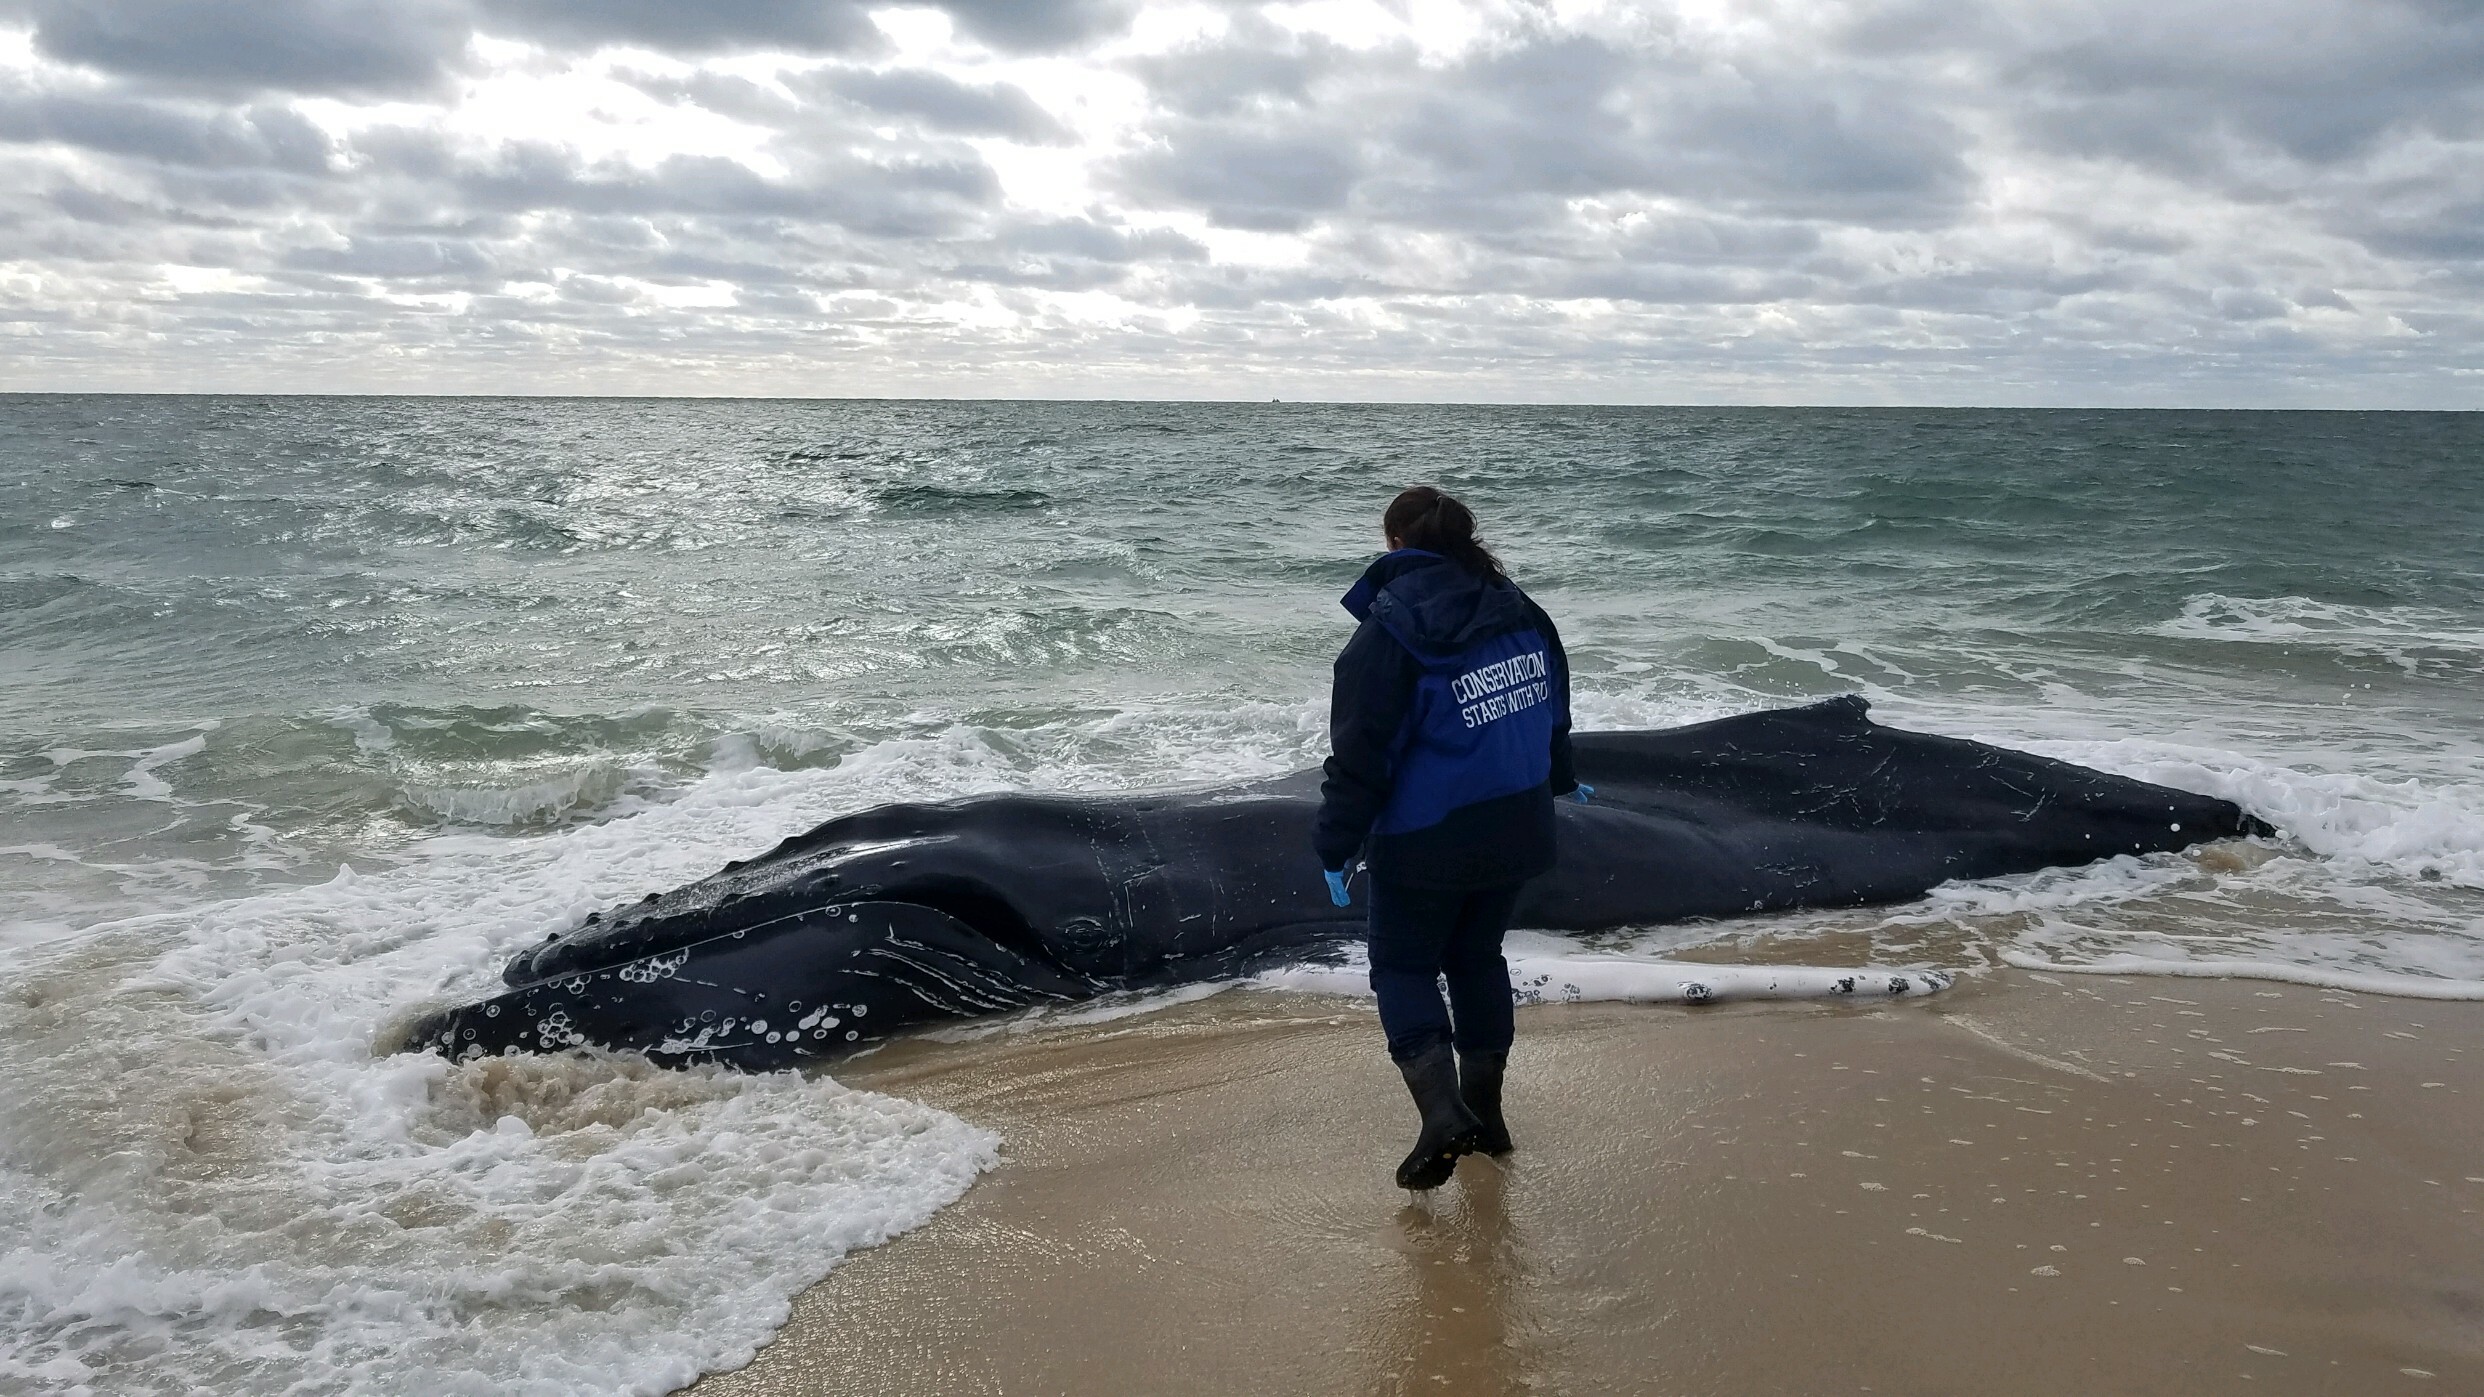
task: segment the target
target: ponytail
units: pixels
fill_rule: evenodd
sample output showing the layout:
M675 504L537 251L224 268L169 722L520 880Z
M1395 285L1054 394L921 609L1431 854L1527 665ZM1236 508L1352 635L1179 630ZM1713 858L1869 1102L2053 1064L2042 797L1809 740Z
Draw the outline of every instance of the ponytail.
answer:
M1403 491L1388 505L1383 518L1384 534L1401 546L1442 554L1473 573L1488 577L1506 576L1499 559L1476 538L1476 518L1466 505L1434 486L1416 486Z

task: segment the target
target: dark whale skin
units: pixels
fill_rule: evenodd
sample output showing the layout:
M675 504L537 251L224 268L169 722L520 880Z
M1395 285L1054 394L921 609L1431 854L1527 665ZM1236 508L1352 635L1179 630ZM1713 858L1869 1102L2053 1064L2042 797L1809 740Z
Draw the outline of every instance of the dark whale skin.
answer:
M914 1025L1242 973L1358 938L1365 911L1331 906L1309 849L1318 773L1229 787L1083 796L1013 794L887 806L836 819L695 883L599 915L511 958L505 995L426 1016L408 1043L458 1056L592 1045L766 1070L836 1053ZM1993 877L2274 831L2233 804L1990 745L1879 726L1856 695L1672 729L1576 735L1576 771L1596 791L1591 804L1559 803L1560 862L1525 891L1516 924L1550 931L1587 931L1782 910L1910 901L1944 881Z

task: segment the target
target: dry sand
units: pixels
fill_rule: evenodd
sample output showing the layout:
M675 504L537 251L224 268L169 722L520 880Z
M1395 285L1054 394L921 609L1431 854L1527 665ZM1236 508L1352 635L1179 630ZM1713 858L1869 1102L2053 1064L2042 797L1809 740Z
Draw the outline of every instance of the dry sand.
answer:
M2041 976L2003 971L1918 1004L1680 1008L1573 1006L1522 1011L1508 1111L1521 1151L1504 1163L1470 1159L1449 1186L1413 1202L1389 1178L1412 1117L1363 1005L1241 992L1114 1025L894 1046L842 1069L844 1081L935 1102L1005 1134L1007 1161L928 1226L850 1261L799 1300L783 1334L746 1369L698 1384L697 1397L870 1393L2484 1393L2484 1124L2477 1111L2484 1005L2418 1003L2255 983Z

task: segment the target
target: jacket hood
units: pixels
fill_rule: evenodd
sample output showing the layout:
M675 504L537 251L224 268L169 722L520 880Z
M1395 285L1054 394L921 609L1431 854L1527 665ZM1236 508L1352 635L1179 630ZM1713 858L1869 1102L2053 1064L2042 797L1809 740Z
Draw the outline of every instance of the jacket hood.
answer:
M1473 573L1442 555L1419 549L1400 549L1376 559L1341 602L1356 619L1377 621L1418 658L1443 662L1487 638L1526 628L1531 623L1522 592L1505 579Z

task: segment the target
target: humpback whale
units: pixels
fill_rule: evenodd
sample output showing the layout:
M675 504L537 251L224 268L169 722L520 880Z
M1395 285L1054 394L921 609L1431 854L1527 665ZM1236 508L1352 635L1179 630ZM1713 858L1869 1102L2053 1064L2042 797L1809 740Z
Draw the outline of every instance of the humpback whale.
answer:
M1231 786L1091 795L1005 794L877 808L837 818L689 885L594 915L511 958L503 994L423 1016L406 1043L456 1056L597 1046L646 1052L661 1062L719 1061L761 1071L838 1053L918 1024L1236 975L1332 950L1361 936L1365 909L1332 907L1310 848L1319 772ZM1592 804L1559 803L1559 865L1526 887L1516 925L1574 933L1789 909L1861 906L1917 899L1935 886L2274 831L2233 804L2005 748L1878 725L1859 695L1669 729L1575 734L1576 772L1595 792Z

